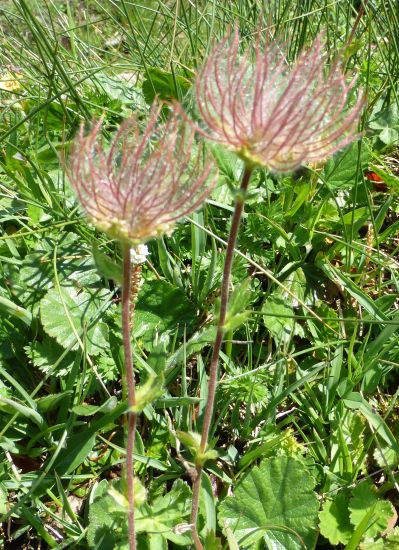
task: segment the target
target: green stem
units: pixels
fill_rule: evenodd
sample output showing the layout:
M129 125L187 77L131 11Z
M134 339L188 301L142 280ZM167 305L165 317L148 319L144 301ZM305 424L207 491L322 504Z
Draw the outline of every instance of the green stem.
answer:
M131 303L131 280L132 276L130 246L124 244L123 251L123 275L122 298L122 329L127 389L129 410L128 415L128 425L126 459L126 469L129 511L128 509L128 526L129 546L130 550L136 550L135 522L134 517L135 512L134 505L134 471L133 456L137 416L133 409L136 403L135 396L135 380L134 376L131 343L131 325L130 321Z
M243 211L246 193L250 179L253 170L253 166L247 165L244 170L239 191L236 196L235 205L230 231L227 243L226 254L221 288L220 307L219 317L217 327L217 332L210 365L208 387L208 397L204 417L201 436L200 450L200 454L204 453L207 447L210 427L212 421L218 374L218 361L224 334L224 326L226 318L228 305L230 280L235 247L240 223ZM198 463L194 477L191 519L193 540L197 550L204 550L198 535L197 526L199 503L203 465Z

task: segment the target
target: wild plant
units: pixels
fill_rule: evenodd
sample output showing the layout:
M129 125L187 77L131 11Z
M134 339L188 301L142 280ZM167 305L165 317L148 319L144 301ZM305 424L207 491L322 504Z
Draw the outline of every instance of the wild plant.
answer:
M203 145L195 143L195 130L183 122L177 114L171 113L166 122L158 123L162 106L152 108L146 128L141 132L139 122L134 115L123 123L108 148L102 136L102 122L98 121L86 136L82 126L71 155L69 178L78 198L92 223L121 244L123 259L122 310L122 328L128 404L128 418L126 460L126 472L129 509L128 514L129 545L132 550L136 549L136 538L134 513L135 491L133 455L138 409L132 354L131 335L133 321L134 303L139 292L141 265L145 260L148 252L144 243L151 239L171 232L176 221L198 208L209 194L215 181L217 172L211 157L206 152Z
M209 369L208 399L204 415L194 483L191 519L193 537L197 550L204 548L197 533L197 525L201 480L213 411L218 375L218 362L225 331L225 326L228 310L230 279L234 255L234 251L248 187L253 172L258 166L265 167L276 174L293 171L306 162L314 162L325 158L343 147L357 137L356 129L364 101L361 93L352 107L348 108L348 99L357 79L347 80L342 67L342 60L337 58L326 72L326 63L323 53L323 39L319 36L310 47L302 51L292 67L287 63L282 44L277 41L267 41L263 47L259 37L256 42L254 51L248 50L241 56L239 31L237 27L214 46L195 81L196 102L204 125L202 132L207 138L223 145L237 154L242 160L244 165L240 187L237 191L227 245L220 297L220 306L216 337Z

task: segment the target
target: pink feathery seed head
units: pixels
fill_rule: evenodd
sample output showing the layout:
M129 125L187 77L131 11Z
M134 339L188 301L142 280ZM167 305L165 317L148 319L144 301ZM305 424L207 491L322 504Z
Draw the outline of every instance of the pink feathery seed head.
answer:
M183 122L177 114L172 113L166 122L158 123L162 105L152 109L146 128L142 132L135 115L122 124L108 147L104 144L101 120L94 124L89 134L85 136L81 127L72 152L68 174L75 192L88 216L97 228L106 232L112 237L135 246L160 235L169 233L177 220L198 208L210 193L217 178L217 170L214 162L201 143L197 143L194 129Z
M354 106L347 108L348 98L356 80L346 81L339 58L326 73L322 37L318 37L310 47L302 52L292 66L288 66L281 43L269 41L262 47L260 39L256 41L254 56L248 51L241 55L239 51L239 32L237 27L214 46L195 82L196 96L199 112L206 126L205 133L212 139L234 150L248 163L262 165L276 172L287 172L295 169L305 162L324 159L358 137L356 129L360 114L364 104L364 99L361 93Z

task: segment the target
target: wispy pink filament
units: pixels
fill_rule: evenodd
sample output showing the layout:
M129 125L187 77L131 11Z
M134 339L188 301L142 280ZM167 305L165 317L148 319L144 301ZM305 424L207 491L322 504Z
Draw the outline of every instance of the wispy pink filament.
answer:
M200 114L206 126L205 132L210 138L223 144L236 151L248 161L264 165L277 172L291 171L305 162L323 159L356 138L356 127L364 101L360 96L353 108L347 109L348 96L355 83L354 79L347 83L339 62L334 63L325 76L325 63L322 53L323 42L319 36L310 48L300 54L294 66L290 68L278 42L268 43L263 49L257 41L253 62L248 51L242 56L239 52L239 36L237 27L234 32L223 38L212 50L196 80L196 96Z
M172 114L166 123L158 124L161 107L152 109L148 124L142 133L134 116L123 123L107 149L103 143L101 121L97 122L86 137L80 130L71 157L69 175L72 185L81 203L94 224L114 237L135 245L169 231L177 220L198 208L210 192L215 181L216 171L212 159L206 155L203 145L195 143L195 130L183 123L177 115Z

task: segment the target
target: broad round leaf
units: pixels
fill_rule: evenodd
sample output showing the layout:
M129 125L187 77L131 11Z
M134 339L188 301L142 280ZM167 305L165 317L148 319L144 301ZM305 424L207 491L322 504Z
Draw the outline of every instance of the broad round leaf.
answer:
M222 526L230 528L239 543L240 548L252 548L262 538L267 548L275 550L301 550L314 548L316 540L319 504L316 496L313 491L315 483L312 477L301 463L290 457L278 457L263 461L259 467L254 467L242 480L237 486L233 496L227 498L221 503L219 519Z

